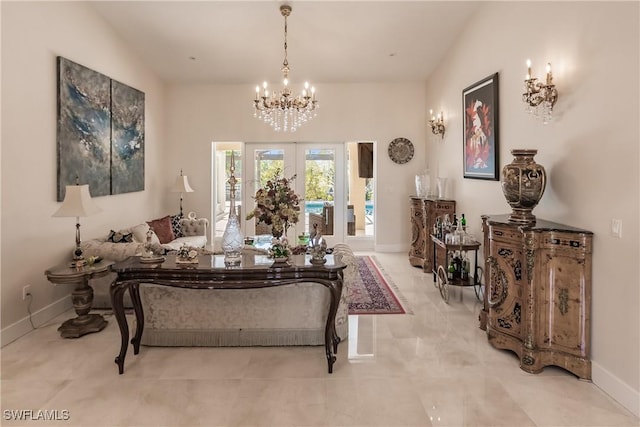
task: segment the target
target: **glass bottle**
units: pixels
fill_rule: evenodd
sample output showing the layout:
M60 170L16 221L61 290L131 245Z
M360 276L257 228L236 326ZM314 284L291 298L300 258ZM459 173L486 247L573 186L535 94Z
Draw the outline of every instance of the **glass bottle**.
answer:
M447 276L448 280L452 281L454 279L455 275L455 267L453 257L451 257L447 272Z
M444 216L443 225L443 233L446 233L450 231L451 229L451 222L449 214L445 214Z
M458 222L458 226L457 224L456 229L453 233L453 239L452 243L456 245L461 245L463 242L464 232L462 229L462 223Z
M462 266L461 277L464 281L469 279L469 260L466 254L466 252L463 256L462 262Z
M465 214L462 214L460 221L462 225L463 230L467 231L466 230L467 222L465 216Z
M224 261L225 265L230 266L239 265L241 261L241 253L244 243L244 238L240 228L240 224L237 215L235 205L235 196L237 180L234 175L235 168L234 163L234 155L232 150L231 157L230 177L228 181L230 188L230 211L228 221L222 237L222 249L224 253Z

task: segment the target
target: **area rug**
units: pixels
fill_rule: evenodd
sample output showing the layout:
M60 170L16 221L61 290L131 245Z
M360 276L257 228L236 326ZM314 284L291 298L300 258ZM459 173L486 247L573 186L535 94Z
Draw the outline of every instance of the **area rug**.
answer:
M357 256L358 277L350 287L349 310L349 314L357 315L378 314L405 314L410 312L403 307L401 300L406 304L398 289L391 281L376 261L374 257L368 256Z

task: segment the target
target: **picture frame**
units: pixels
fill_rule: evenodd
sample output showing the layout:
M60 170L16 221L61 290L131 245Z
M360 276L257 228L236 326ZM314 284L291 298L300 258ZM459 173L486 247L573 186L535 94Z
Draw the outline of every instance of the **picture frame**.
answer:
M463 90L463 115L464 119L463 140L463 178L490 180L499 181L499 107L498 74L497 72L469 86Z

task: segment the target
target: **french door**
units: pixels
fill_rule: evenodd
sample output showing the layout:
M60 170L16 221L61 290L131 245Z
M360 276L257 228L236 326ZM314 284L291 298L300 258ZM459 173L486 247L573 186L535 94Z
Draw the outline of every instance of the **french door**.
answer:
M346 209L345 179L346 173L344 144L333 143L246 143L243 169L245 173L245 191L243 191L243 205L248 213L255 204L253 197L258 189L277 173L287 178L294 176L293 185L295 191L303 200L300 205L301 211L298 224L289 231L287 237L294 245L301 234L319 231L331 246L344 240L347 214ZM267 225L256 223L255 219L245 220L243 229L247 235L271 234Z

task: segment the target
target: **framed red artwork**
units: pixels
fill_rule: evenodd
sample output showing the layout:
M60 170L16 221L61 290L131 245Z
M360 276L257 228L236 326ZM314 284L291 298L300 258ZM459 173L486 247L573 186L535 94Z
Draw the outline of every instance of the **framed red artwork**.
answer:
M463 94L464 137L463 162L464 178L492 180L499 180L499 173L498 104L498 73L495 73L464 89Z

